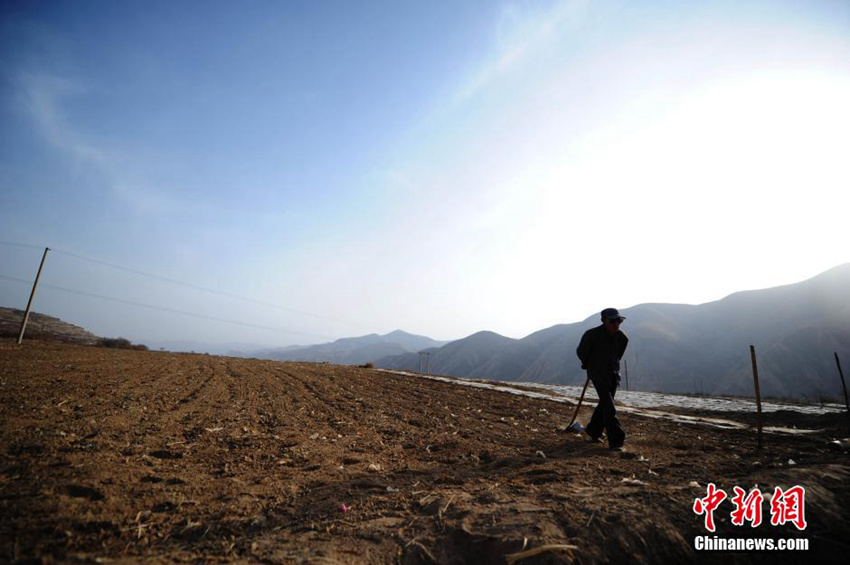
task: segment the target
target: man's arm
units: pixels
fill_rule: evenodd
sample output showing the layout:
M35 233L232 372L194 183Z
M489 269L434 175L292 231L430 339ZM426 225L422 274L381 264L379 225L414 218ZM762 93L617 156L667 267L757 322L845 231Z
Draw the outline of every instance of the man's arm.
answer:
M623 359L622 358L625 352L629 341L626 335L625 334L621 334L622 339L620 341L619 359Z
M589 336L589 332L585 332L582 337L576 351L577 355L581 362L581 368L585 370L587 369L587 364L590 358L592 346Z

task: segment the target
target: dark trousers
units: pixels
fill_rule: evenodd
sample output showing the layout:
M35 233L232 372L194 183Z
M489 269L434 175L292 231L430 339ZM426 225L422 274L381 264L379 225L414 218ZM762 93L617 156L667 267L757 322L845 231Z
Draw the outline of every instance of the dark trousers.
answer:
M601 437L604 428L607 434L609 446L618 448L625 442L625 434L617 418L614 399L619 383L619 377L613 374L609 376L592 377L591 380L599 397L599 401L586 428L586 433L593 437Z

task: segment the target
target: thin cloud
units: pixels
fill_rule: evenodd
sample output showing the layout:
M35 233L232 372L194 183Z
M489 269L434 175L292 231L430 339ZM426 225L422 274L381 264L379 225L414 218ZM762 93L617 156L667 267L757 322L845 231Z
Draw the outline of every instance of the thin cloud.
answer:
M509 5L504 8L495 29L496 43L492 54L484 65L473 74L460 89L455 99L455 105L468 101L499 78L517 69L531 59L562 33L579 27L586 17L589 0L563 0L556 2L550 9L540 12L529 12L519 5Z
M61 110L61 101L70 96L84 94L84 88L70 79L50 75L22 73L18 78L18 82L23 101L37 129L50 144L66 153L75 159L102 167L106 159L104 152L95 146L85 141L67 122Z
M156 213L173 208L178 204L161 191L148 186L145 182L127 171L127 163L116 155L92 142L69 122L63 107L69 98L86 95L87 89L82 83L69 78L43 73L19 73L16 81L23 105L31 119L36 130L46 142L66 155L78 166L90 169L102 177L113 195L130 206L135 211L142 214Z

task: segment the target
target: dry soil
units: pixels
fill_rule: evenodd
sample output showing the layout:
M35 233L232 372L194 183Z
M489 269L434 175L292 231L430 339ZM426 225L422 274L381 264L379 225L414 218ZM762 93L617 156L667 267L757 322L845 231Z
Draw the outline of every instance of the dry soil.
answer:
M848 549L848 491L847 419L844 415L798 418L790 411L771 416L775 423L822 430L806 436L768 435L760 452L752 429L731 431L623 414L622 421L629 437L623 454L560 430L572 415L568 405L356 367L264 361L200 355L115 350L55 343L2 341L0 345L0 561L18 563L59 562L401 564L507 563L510 554L551 544L570 545L521 560L519 564L564 563L656 563L844 562ZM715 514L719 537L807 538L811 547L806 552L696 552L693 539L708 532L691 507L711 481L731 494L733 485L770 492L777 486L805 485L807 529L799 532L794 526L737 527L730 524L728 500ZM581 422L589 419L589 408L582 408Z

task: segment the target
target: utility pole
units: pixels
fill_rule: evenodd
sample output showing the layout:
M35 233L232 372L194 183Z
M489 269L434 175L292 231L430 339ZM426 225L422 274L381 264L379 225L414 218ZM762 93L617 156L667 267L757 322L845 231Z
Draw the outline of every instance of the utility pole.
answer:
M49 248L46 247L39 267L37 273L32 289L22 322L20 331L17 342L19 346L22 342L26 326L39 281Z
M430 368L430 352L424 351L419 351L419 372L422 373L423 357L424 357L426 363L426 367L425 374L429 374Z

